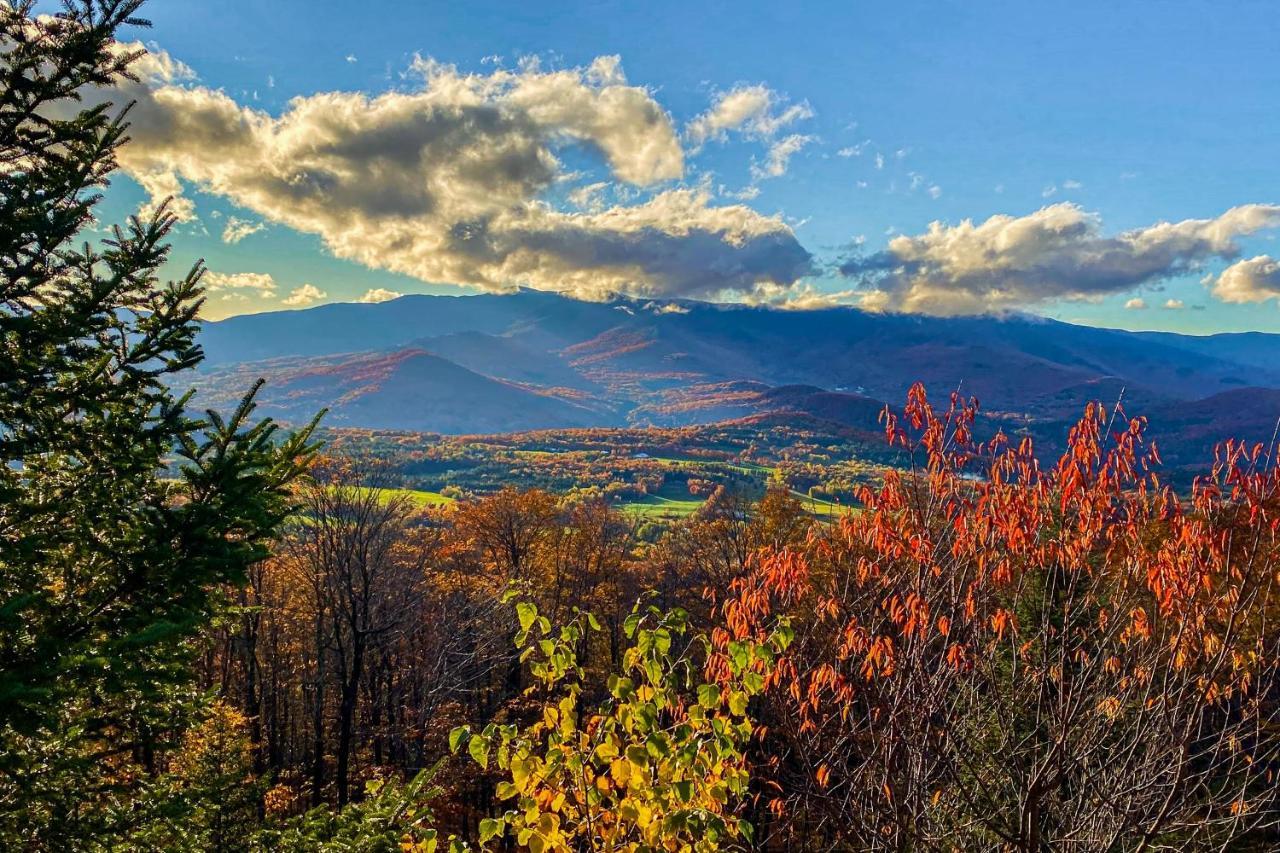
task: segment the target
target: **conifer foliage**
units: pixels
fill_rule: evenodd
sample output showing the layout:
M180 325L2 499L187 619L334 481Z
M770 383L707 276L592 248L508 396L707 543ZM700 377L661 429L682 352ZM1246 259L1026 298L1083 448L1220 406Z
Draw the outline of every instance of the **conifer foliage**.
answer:
M252 392L229 418L189 413L181 374L203 358L195 339L203 269L198 263L177 282L159 279L174 218L162 208L148 219L132 219L100 239L93 211L126 137L128 104L86 105L85 94L125 76L138 54L121 46L122 31L146 24L134 16L141 0L77 0L55 15L36 15L31 1L0 6L0 635L0 847L13 850L37 839L50 849L86 849L76 840L102 834L128 814L127 796L164 746L171 745L189 700L191 638L209 621L220 585L239 581L290 510L286 487L305 470L310 429L283 437L271 422L252 420Z

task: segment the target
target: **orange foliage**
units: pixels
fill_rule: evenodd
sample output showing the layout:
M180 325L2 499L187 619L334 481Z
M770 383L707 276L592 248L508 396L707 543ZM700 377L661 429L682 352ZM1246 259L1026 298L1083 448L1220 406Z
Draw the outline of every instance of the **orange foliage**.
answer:
M901 416L884 411L885 435L910 463L860 495L865 511L844 517L834 529L815 529L802 547L766 549L755 555L752 571L735 583L713 641L722 652L735 639L761 636L779 612L796 616L801 636L770 676L774 706L764 722L789 745L768 744L774 781L775 812L792 815L777 832L824 834L866 847L985 845L997 838L1016 849L1036 849L1051 837L1100 840L1137 825L1155 837L1228 839L1276 817L1269 769L1278 749L1274 735L1276 667L1275 619L1280 475L1262 448L1228 443L1185 503L1159 481L1155 446L1144 438L1145 421L1091 404L1071 431L1066 450L1054 466L1041 467L1028 438L1014 444L1002 433L984 444L973 437L977 404L953 395L946 411L935 411L917 384ZM713 656L708 669L722 673L724 662Z

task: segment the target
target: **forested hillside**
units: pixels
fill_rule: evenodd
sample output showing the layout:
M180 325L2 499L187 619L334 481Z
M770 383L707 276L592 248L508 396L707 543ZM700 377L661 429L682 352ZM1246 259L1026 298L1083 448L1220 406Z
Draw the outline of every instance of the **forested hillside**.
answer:
M697 426L748 418L803 417L861 431L874 431L883 405L900 401L916 380L979 398L989 425L1032 435L1045 450L1059 451L1068 426L1089 401L1120 402L1151 417L1178 467L1210 457L1214 443L1227 434L1249 441L1267 441L1280 417L1280 337L1265 334L1205 336L1136 333L1078 326L1027 316L941 318L869 313L855 308L800 310L629 299L590 304L554 294L523 291L510 295L408 296L375 305L335 304L304 310L235 317L204 326L201 339L210 360L193 379L202 405L229 406L246 382L261 376L270 380L259 398L262 411L286 422L305 422L318 407L329 408L329 426L463 435L543 429Z

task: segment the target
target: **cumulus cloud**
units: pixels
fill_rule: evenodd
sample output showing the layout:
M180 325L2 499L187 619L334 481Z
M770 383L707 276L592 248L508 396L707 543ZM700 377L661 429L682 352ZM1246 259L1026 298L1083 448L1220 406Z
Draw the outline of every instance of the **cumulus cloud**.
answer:
M227 220L221 236L223 242L229 244L236 244L246 237L259 232L265 228L265 223L243 220L231 215Z
M356 300L359 303L373 304L393 300L403 295L403 293L383 288L374 288L366 291L360 298Z
M1147 302L1142 297L1134 297L1127 300L1124 307L1129 310L1144 310L1148 308Z
M1246 303L1260 303L1272 299L1280 300L1280 262L1267 255L1260 255L1249 259L1239 261L1226 268L1212 283L1211 295L1224 302L1241 304Z
M177 174L172 171L164 169L136 171L133 176L149 196L139 208L138 215L144 219L150 218L162 204L166 205L166 211L179 222L190 222L197 218L193 200L182 195L183 188Z
M236 273L223 273L211 271L205 274L202 281L209 293L226 293L250 291L261 297L274 297L276 289L276 284L271 274L246 272Z
M945 315L982 313L1030 307L1056 300L1090 300L1122 292L1194 270L1207 260L1237 256L1236 237L1280 226L1280 206L1255 204L1232 208L1217 218L1161 223L1111 236L1103 235L1100 218L1070 203L1050 205L1024 217L997 215L979 224L966 220L954 226L934 221L924 234L894 236L885 250L867 257L851 258L840 269L874 294L867 298L887 310Z
M282 304L289 306L305 306L327 297L327 293L308 283L304 283L303 285L291 291L289 295L282 300Z
M1185 308L1185 304L1182 300L1174 298L1168 298L1163 305L1163 308L1170 310L1180 310Z
M716 96L710 109L692 120L686 128L686 135L696 148L711 140L724 141L730 131L738 131L757 138L770 138L789 125L813 116L813 111L806 102L786 105L782 96L763 85L740 86Z
M671 119L647 89L627 83L617 57L601 57L585 68L544 71L535 64L474 75L425 59L414 60L415 88L372 96L355 92L327 92L293 99L278 117L238 103L226 94L160 72L105 94L114 102L137 101L130 115L132 142L120 151L120 166L156 194L172 194L185 181L267 219L319 237L335 256L433 282L507 291L522 285L596 298L616 291L658 296L713 296L725 289L748 290L763 282L789 286L812 269L811 259L785 222L742 205L715 206L706 190L662 186L684 175L683 151ZM568 212L551 207L545 197L568 174L559 157L568 146L595 154L618 183L651 192L641 203ZM751 115L761 132L795 119L794 108Z

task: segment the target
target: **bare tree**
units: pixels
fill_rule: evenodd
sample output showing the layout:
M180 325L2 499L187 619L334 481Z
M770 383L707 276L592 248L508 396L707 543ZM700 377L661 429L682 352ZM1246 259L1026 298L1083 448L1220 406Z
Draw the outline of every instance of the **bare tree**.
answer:
M312 775L313 798L323 778L323 747L324 695L327 666L332 666L337 692L337 731L335 781L339 806L348 802L353 739L361 688L368 664L380 655L415 614L413 592L425 580L422 553L405 545L406 528L410 525L415 508L405 496L381 489L377 469L322 471L304 490L302 512L288 539L289 565L298 574L301 587L309 591L316 652L313 706L315 741Z

